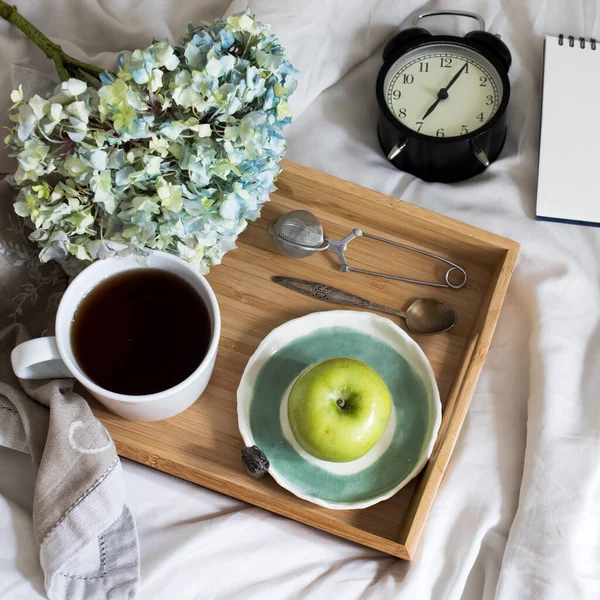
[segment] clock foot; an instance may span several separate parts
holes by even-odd
[[[471,148],[475,156],[481,163],[485,167],[489,167],[490,161],[487,155],[483,149],[479,145],[475,140],[471,140]]]
[[[387,155],[388,160],[392,161],[394,159],[399,155],[406,146],[408,142],[408,140],[404,138],[394,145],[393,147]]]

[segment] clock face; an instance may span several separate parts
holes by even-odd
[[[470,48],[451,43],[436,43],[418,47],[401,56],[388,71],[384,79],[384,95],[388,107],[394,116],[405,126],[424,135],[435,137],[455,137],[475,132],[491,119],[500,106],[503,92],[501,79],[495,67],[483,56]]]

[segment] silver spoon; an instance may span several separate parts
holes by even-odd
[[[336,288],[315,282],[273,275],[272,280],[282,286],[310,297],[337,304],[368,309],[404,318],[408,329],[415,334],[424,335],[431,335],[445,332],[454,326],[457,320],[456,312],[452,307],[440,301],[430,298],[423,298],[415,300],[406,311],[396,310],[370,301]]]

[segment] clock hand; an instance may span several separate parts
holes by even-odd
[[[438,93],[437,99],[435,101],[427,110],[421,120],[425,120],[433,111],[437,106],[441,100],[447,98],[447,92],[445,96],[440,96],[441,92],[445,92],[445,88],[442,88]]]
[[[454,76],[450,81],[446,87],[442,88],[438,91],[437,98],[433,104],[428,108],[424,115],[422,119],[423,121],[436,108],[440,101],[448,98],[448,91],[457,80],[469,64],[466,61],[461,68]]]
[[[445,89],[446,91],[447,92],[457,80],[469,64],[466,61],[463,66],[461,68],[454,76],[446,87]]]

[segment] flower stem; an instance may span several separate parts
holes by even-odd
[[[7,21],[19,29],[44,52],[45,55],[55,63],[56,70],[61,80],[65,81],[72,77],[79,77],[80,72],[98,78],[103,69],[80,61],[66,54],[59,45],[53,42],[24,17],[20,14],[15,6],[11,6],[3,0],[0,0],[0,17]]]

